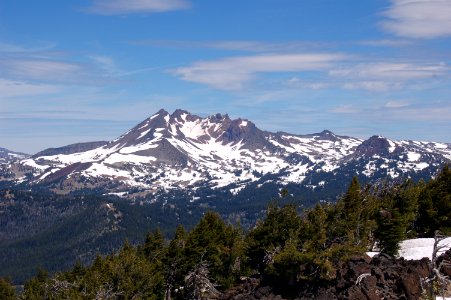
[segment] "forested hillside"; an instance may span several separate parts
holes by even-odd
[[[239,226],[227,223],[216,212],[208,211],[191,231],[178,226],[172,239],[166,240],[164,234],[158,229],[148,233],[144,242],[136,245],[127,241],[120,250],[103,257],[99,255],[92,264],[85,265],[78,263],[69,271],[49,275],[45,270],[40,270],[36,276],[26,283],[23,294],[16,296],[7,279],[0,280],[0,295],[5,299],[21,298],[26,299],[248,299],[239,297],[256,290],[258,286],[266,286],[273,292],[285,298],[313,298],[322,290],[333,288],[335,297],[347,298],[356,288],[356,280],[367,282],[356,273],[356,266],[370,264],[380,267],[388,264],[397,270],[392,276],[393,287],[404,269],[411,266],[401,261],[399,269],[389,257],[397,253],[400,241],[408,237],[432,237],[439,232],[444,235],[451,235],[451,170],[447,165],[436,178],[427,183],[406,181],[401,183],[382,182],[376,185],[360,186],[356,177],[352,180],[347,191],[336,204],[321,203],[310,209],[301,209],[295,204],[280,206],[275,202],[268,206],[266,216],[247,232]],[[380,290],[381,295],[411,298],[412,288],[406,283],[402,283],[403,289]],[[386,256],[375,257],[371,263],[365,261],[365,252],[372,249],[377,245]],[[436,265],[427,264],[423,271],[429,273]],[[364,276],[382,280],[375,272]],[[281,191],[281,198],[287,195],[288,191]],[[348,274],[344,270],[354,270]]]

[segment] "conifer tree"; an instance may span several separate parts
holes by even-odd
[[[246,239],[247,246],[246,251],[249,261],[251,267],[260,271],[263,272],[270,260],[265,259],[281,250],[289,240],[298,239],[303,226],[303,223],[297,211],[297,207],[293,205],[287,205],[281,208],[273,204],[268,206],[266,218],[262,221],[258,222],[254,229],[251,230]]]
[[[10,280],[7,278],[1,278],[0,276],[0,299],[7,300],[12,300],[16,299],[16,295],[14,287],[11,284]]]
[[[211,212],[207,212],[203,217],[198,224],[189,234],[186,242],[184,254],[186,259],[186,267],[191,269],[200,262],[202,257],[208,265],[210,273],[213,279],[220,284],[224,284],[228,281],[228,277],[233,275],[229,273],[230,266],[229,264],[234,241],[233,236],[233,230],[232,226],[226,224],[217,213]]]
[[[411,181],[408,180],[402,183],[392,186],[381,192],[380,203],[380,208],[377,217],[377,221],[378,227],[375,233],[379,241],[379,245],[382,251],[390,255],[396,255],[399,249],[399,243],[408,236],[408,232],[411,231],[413,236],[414,232],[412,231],[414,228],[413,223],[417,217],[417,213],[419,190]]]
[[[417,223],[420,231],[424,233],[428,236],[433,236],[435,230],[439,230],[445,234],[451,234],[451,169],[447,164],[438,175],[437,178],[430,181],[421,193],[419,207],[419,219]]]
[[[183,267],[184,259],[184,251],[186,242],[187,234],[183,226],[182,225],[178,225],[173,239],[170,242],[165,256],[163,261],[165,268],[165,299],[171,299],[175,289],[177,292],[184,283],[184,265]]]
[[[146,236],[144,244],[140,249],[149,260],[150,262],[154,262],[161,259],[163,257],[165,248],[165,240],[163,235],[160,229],[159,228],[152,232],[149,232]]]
[[[48,280],[48,273],[44,269],[40,268],[37,273],[36,277],[33,278],[24,284],[24,291],[23,295],[25,299],[41,299],[45,297],[46,292],[45,287],[45,285]]]
[[[348,189],[343,199],[343,204],[344,208],[343,212],[346,229],[346,234],[350,242],[355,245],[359,245],[361,242],[361,236],[362,218],[362,204],[361,189],[360,185],[356,176],[354,176]]]

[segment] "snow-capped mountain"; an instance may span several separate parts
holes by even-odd
[[[135,194],[140,195],[176,189],[184,189],[194,191],[200,187],[215,189],[226,187],[234,194],[252,183],[264,184],[267,180],[279,184],[296,183],[313,189],[331,184],[331,178],[346,177],[357,175],[369,178],[398,177],[430,177],[442,165],[451,160],[451,144],[413,141],[393,141],[376,135],[366,140],[336,135],[329,131],[306,135],[297,135],[281,132],[273,133],[260,130],[251,121],[243,119],[231,120],[228,115],[218,114],[203,118],[182,110],[171,113],[161,110],[113,141],[89,143],[43,151],[33,156],[10,164],[10,171],[14,173],[13,181],[52,186],[56,190],[69,191],[87,188],[125,194],[133,190]]]
[[[23,159],[29,157],[29,155],[22,153],[12,151],[4,148],[0,148],[0,164],[4,164],[9,163]]]

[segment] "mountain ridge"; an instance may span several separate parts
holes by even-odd
[[[8,172],[9,176],[0,176],[0,180],[31,185],[44,185],[56,191],[65,193],[83,189],[99,189],[107,192],[131,196],[130,189],[137,191],[137,195],[156,194],[175,189],[183,189],[195,194],[197,189],[208,187],[212,189],[228,187],[234,195],[252,183],[274,182],[280,185],[292,183],[318,188],[330,184],[325,178],[354,173],[372,179],[388,177],[431,177],[437,168],[451,161],[451,144],[431,142],[407,141],[397,141],[374,135],[366,140],[335,134],[328,130],[313,134],[299,135],[282,132],[272,132],[261,130],[250,120],[239,118],[233,120],[226,114],[218,113],[204,118],[178,108],[172,114],[162,109],[112,141],[80,143],[42,151],[32,156],[9,162],[2,173]],[[270,179],[263,181],[269,175]]]

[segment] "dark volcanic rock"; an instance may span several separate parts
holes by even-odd
[[[374,155],[388,155],[390,146],[390,144],[387,139],[377,136],[372,136],[371,138],[363,142],[357,147],[355,152],[354,153],[355,156],[363,156],[370,157]]]
[[[291,297],[284,295],[285,291],[277,290],[267,286],[258,286],[257,281],[252,285],[245,283],[242,288],[236,287],[223,296],[223,299],[319,299],[351,299],[355,300],[406,299],[410,300],[419,299],[422,295],[421,279],[429,276],[430,272],[429,259],[424,259],[417,261],[407,261],[403,259],[395,259],[384,255],[380,255],[372,259],[366,256],[354,257],[342,265],[337,272],[336,279],[329,282],[303,283],[298,286],[297,296]]]

